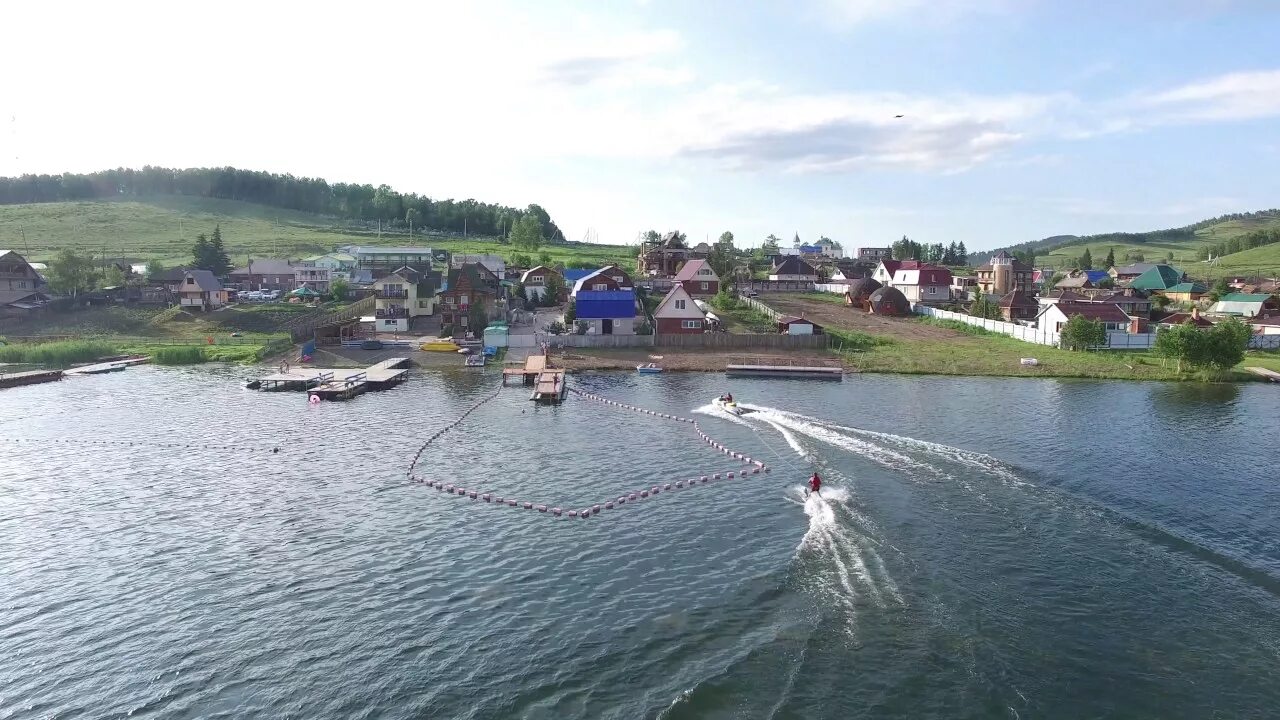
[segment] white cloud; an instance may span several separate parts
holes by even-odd
[[[1008,12],[1016,6],[1013,0],[816,0],[816,7],[820,18],[841,28],[846,28],[874,22],[903,18],[937,24],[950,23],[963,16],[975,14],[995,14]]]
[[[1190,83],[1141,98],[1137,104],[1160,114],[1153,119],[1158,122],[1231,121],[1280,116],[1280,69],[1233,73]]]

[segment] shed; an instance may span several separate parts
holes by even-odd
[[[911,305],[902,292],[890,286],[884,286],[872,292],[868,298],[870,312],[877,314],[899,316],[909,315],[911,311]]]
[[[813,322],[802,317],[790,316],[780,316],[777,320],[778,329],[781,334],[795,335],[819,335],[823,334],[823,330],[821,326]]]

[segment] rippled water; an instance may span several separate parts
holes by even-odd
[[[405,468],[421,441],[494,389],[496,375],[422,374],[396,390],[309,408],[302,395],[255,393],[238,388],[240,370],[143,368],[0,393],[0,718],[60,717],[804,718],[1266,717],[1280,707],[1280,450],[1277,388],[858,376],[839,383],[736,381],[730,389],[758,413],[732,419],[705,405],[727,382],[716,375],[585,375],[574,386],[638,405],[699,418],[708,433],[775,466],[772,473],[654,497],[589,520],[569,520],[462,499],[404,481]],[[524,389],[511,388],[424,452],[418,472],[485,491],[573,508],[663,481],[734,468],[682,426],[575,398],[558,408],[533,408]],[[828,479],[824,500],[804,499],[799,483],[815,468]]]

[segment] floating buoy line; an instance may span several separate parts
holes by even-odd
[[[634,406],[573,388],[568,389],[576,396],[612,407],[675,422],[690,425],[702,442],[745,466],[720,472],[715,472],[654,484],[647,488],[625,492],[614,498],[576,508],[565,508],[545,503],[518,499],[421,476],[414,473],[423,452],[442,435],[455,428],[480,407],[498,396],[500,391],[486,397],[470,407],[462,415],[430,436],[417,450],[406,472],[407,479],[413,483],[424,484],[441,492],[475,501],[525,510],[530,510],[556,517],[584,519],[665,493],[686,490],[724,480],[745,479],[750,475],[770,472],[770,468],[763,462],[726,447],[706,433],[696,420]]]
[[[221,450],[235,452],[259,452],[273,454],[281,453],[279,446],[263,447],[257,447],[238,445],[222,445],[214,443],[178,443],[147,441],[133,441],[72,438],[39,439],[33,438],[0,438],[0,442],[17,443],[29,443],[35,445],[53,444],[131,447],[155,447],[184,450]]]

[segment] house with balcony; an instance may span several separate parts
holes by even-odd
[[[197,310],[208,312],[227,304],[227,292],[211,271],[200,269],[186,270],[176,292],[179,306],[186,310]]]
[[[331,279],[351,280],[351,274],[357,269],[357,260],[355,256],[347,253],[335,253],[312,256],[303,260],[302,265],[311,267],[326,268],[330,270]]]
[[[326,267],[310,266],[295,266],[295,288],[306,287],[322,294],[328,294],[332,280],[332,270]]]
[[[462,335],[469,331],[472,324],[471,317],[475,306],[483,307],[487,319],[500,312],[499,303],[502,291],[499,278],[482,264],[468,263],[459,268],[450,269],[445,290],[440,293],[440,312],[443,325],[452,326],[455,335]]]
[[[422,272],[426,272],[436,266],[449,267],[451,254],[448,250],[440,250],[424,247],[345,246],[338,249],[338,252],[356,257],[357,268],[373,270],[376,277],[388,274],[398,268],[406,266],[415,268]]]
[[[423,273],[407,266],[393,270],[387,275],[373,282],[375,303],[374,316],[374,327],[376,332],[407,332],[411,330],[414,318],[434,315],[438,301],[437,292],[439,273]]]

